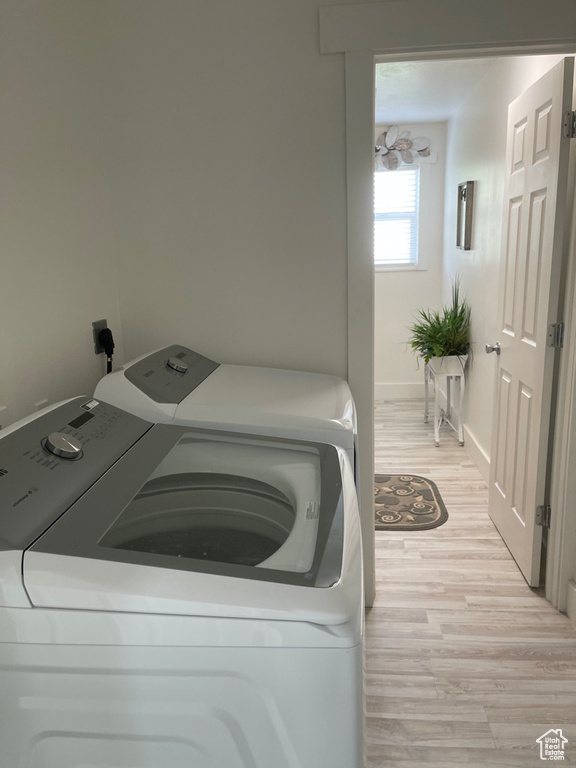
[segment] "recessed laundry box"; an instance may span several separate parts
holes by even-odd
[[[84,766],[199,768],[361,768],[363,748],[362,681],[363,604],[360,532],[352,471],[343,448],[316,442],[147,422],[96,399],[76,398],[14,425],[0,435],[0,741],[3,764],[31,768],[77,768]]]

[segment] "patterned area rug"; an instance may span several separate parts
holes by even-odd
[[[375,530],[386,530],[415,531],[432,529],[441,525],[448,520],[448,513],[437,488],[433,482],[422,477],[411,475],[375,475]]]

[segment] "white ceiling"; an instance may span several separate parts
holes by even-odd
[[[479,59],[451,60],[381,63],[376,64],[376,96],[375,105],[376,123],[388,125],[395,123],[434,122],[447,120],[483,76],[496,59]]]

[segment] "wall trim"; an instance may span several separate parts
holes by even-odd
[[[488,454],[477,440],[475,436],[470,430],[466,424],[464,424],[465,444],[466,450],[471,459],[478,468],[485,482],[489,487],[490,477],[490,458]]]
[[[348,379],[357,409],[359,466],[358,489],[364,556],[365,599],[367,606],[372,606],[375,596],[375,543],[373,498],[374,476],[374,278],[373,251],[373,154],[374,132],[374,60],[371,52],[345,54],[346,98],[347,214],[348,284]]]
[[[507,51],[510,46],[528,45],[534,53],[551,53],[564,51],[573,44],[576,25],[576,5],[573,0],[547,0],[545,13],[540,0],[451,0],[391,0],[382,2],[320,7],[320,48],[322,53],[337,53],[366,50],[413,56],[415,52],[431,53],[441,51],[444,58],[448,51],[459,52],[470,45],[486,54]]]
[[[573,580],[568,583],[567,600],[567,614],[569,618],[576,628],[576,584]]]
[[[549,533],[546,578],[546,597],[556,609],[566,610],[567,597],[571,580],[576,578],[575,558],[576,546],[576,518],[572,502],[574,483],[572,470],[576,459],[576,197],[574,192],[576,179],[576,147],[572,141],[570,152],[570,171],[568,189],[568,208],[572,214],[567,216],[570,228],[563,314],[566,325],[566,338],[569,340],[560,357],[557,409],[555,419],[555,430],[550,491],[550,504],[554,512]]]
[[[424,400],[425,395],[423,382],[404,382],[386,383],[375,383],[375,399],[380,400],[410,400],[419,399]]]

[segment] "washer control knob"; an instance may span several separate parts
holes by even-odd
[[[76,438],[68,434],[57,432],[52,432],[45,440],[43,445],[46,450],[61,458],[72,460],[81,458],[83,452],[81,442]]]
[[[188,365],[183,361],[175,357],[168,358],[167,365],[168,367],[173,370],[180,373],[186,373],[188,370]]]

